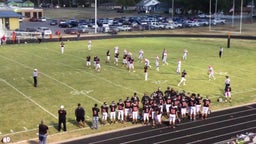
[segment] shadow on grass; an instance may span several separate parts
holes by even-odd
[[[58,123],[54,122],[52,122],[49,124],[53,126],[53,129],[54,127],[57,131],[58,129]]]
[[[77,126],[77,123],[75,119],[69,118],[68,118],[67,122],[71,123],[73,125]]]
[[[34,140],[30,140],[29,139],[28,144],[38,144],[38,141]]]

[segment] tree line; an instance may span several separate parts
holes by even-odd
[[[172,7],[172,3],[174,2],[174,6],[175,8],[179,8],[185,11],[191,10],[192,12],[196,12],[199,10],[203,12],[204,13],[208,13],[209,11],[209,5],[210,1],[211,1],[212,10],[213,12],[217,1],[217,4],[218,10],[223,10],[223,12],[228,12],[233,6],[233,2],[235,2],[235,9],[239,10],[241,5],[241,1],[243,1],[243,7],[252,2],[256,0],[157,0],[163,2],[171,8]],[[58,5],[62,7],[62,6],[69,7],[89,7],[96,2],[94,1],[96,0],[30,0],[35,4],[37,8],[40,3],[48,4],[52,4],[54,6]],[[97,0],[97,4],[100,5],[108,3],[110,4],[119,5],[123,7],[131,6],[135,6],[137,3],[141,1],[142,0]],[[0,0],[1,1],[8,1],[6,0]]]

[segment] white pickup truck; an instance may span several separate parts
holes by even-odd
[[[212,20],[213,23],[218,24],[225,24],[226,23],[225,19],[222,19],[216,18]]]

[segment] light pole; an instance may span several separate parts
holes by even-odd
[[[241,10],[240,21],[240,34],[242,31],[242,26],[243,12],[243,0],[241,0],[241,6],[240,10],[241,8],[240,12]]]
[[[234,19],[235,7],[235,0],[233,0],[233,5],[232,10],[233,8],[232,15],[232,28],[234,25]]]
[[[209,2],[209,31],[211,31],[212,19],[211,20],[212,15],[211,10],[211,0]]]
[[[174,0],[172,0],[172,19],[173,21],[174,13]]]
[[[217,10],[218,0],[216,0],[215,7],[215,17],[216,19],[218,15],[217,14]]]
[[[95,35],[97,32],[97,0],[95,0]]]

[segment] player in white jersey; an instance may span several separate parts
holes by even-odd
[[[149,66],[147,67],[151,68],[150,61],[146,58],[144,58],[144,62],[145,66]]]
[[[157,56],[156,55],[155,60],[156,70],[159,71],[159,57]]]
[[[61,48],[61,53],[64,54],[65,45],[64,42],[61,42],[60,46]]]
[[[91,50],[92,46],[92,41],[90,39],[88,42],[88,50]]]
[[[139,62],[142,62],[144,53],[145,52],[141,49],[139,52],[138,58]]]
[[[210,81],[212,79],[215,80],[213,67],[209,65],[208,68],[208,75]]]
[[[164,50],[163,53],[163,57],[162,61],[165,66],[165,64],[168,65],[167,60],[167,50]]]
[[[226,76],[225,85],[224,91],[225,90],[226,90],[227,87],[230,86],[230,81],[231,83],[229,76]]]
[[[183,56],[183,60],[186,60],[187,58],[188,50],[186,49],[184,49]]]
[[[181,60],[180,59],[178,60],[177,71],[176,69],[177,74],[180,74],[181,72]]]
[[[114,47],[114,51],[115,55],[117,53],[119,53],[119,47],[117,46]]]

